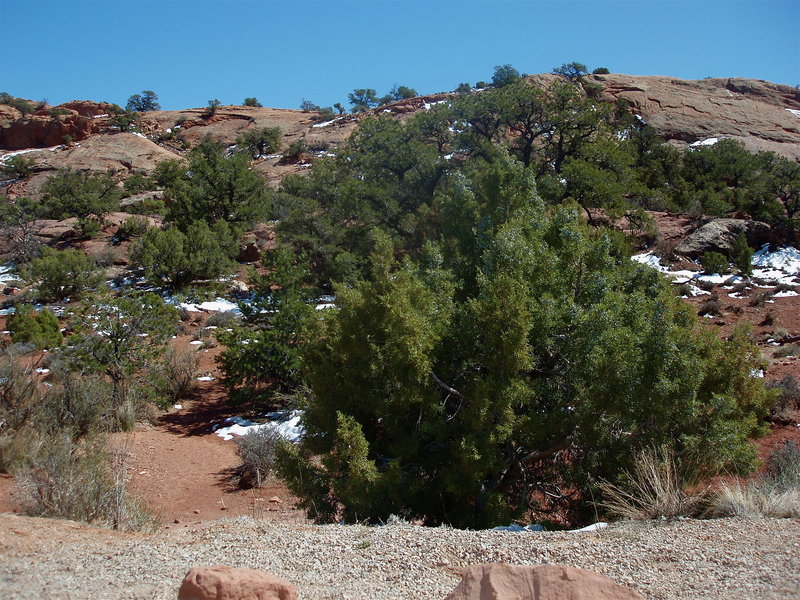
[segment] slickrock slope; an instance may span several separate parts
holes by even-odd
[[[729,137],[741,140],[750,151],[770,150],[800,160],[800,112],[794,113],[790,111],[800,111],[800,92],[793,87],[764,81],[740,78],[687,80],[656,76],[635,76],[613,74],[590,76],[588,80],[603,85],[606,99],[623,98],[631,102],[634,111],[663,136],[682,146],[713,137]]]

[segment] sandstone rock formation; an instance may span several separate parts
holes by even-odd
[[[82,140],[99,131],[105,124],[104,120],[96,117],[109,115],[112,104],[88,101],[73,101],[54,107],[45,107],[32,114],[24,116],[14,109],[5,106],[0,113],[0,149],[13,150],[31,148],[50,147],[63,144],[68,140],[77,141]]]
[[[740,232],[746,234],[750,247],[758,247],[770,241],[770,226],[763,222],[751,220],[724,218],[712,220],[695,231],[687,237],[675,247],[674,253],[680,256],[695,259],[700,258],[705,252],[712,251],[730,255],[735,241]]]
[[[645,600],[639,593],[629,588],[619,585],[602,575],[583,569],[557,565],[521,566],[496,563],[470,566],[466,571],[460,583],[456,588],[445,600]]]
[[[630,102],[635,113],[639,115],[661,135],[681,146],[713,137],[738,139],[751,151],[769,150],[800,160],[800,115],[790,110],[800,110],[800,99],[794,87],[757,80],[739,78],[688,80],[657,76],[637,76],[611,74],[589,76],[587,80],[603,86],[605,99],[612,100],[622,98]]]
[[[296,590],[294,586],[283,579],[265,572],[252,569],[236,568],[222,565],[207,567],[196,567],[191,569],[184,578],[178,593],[178,600],[296,600]]]

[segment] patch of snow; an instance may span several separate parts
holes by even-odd
[[[792,275],[800,275],[800,251],[792,247],[786,247],[780,248],[772,252],[769,251],[769,245],[765,244],[761,249],[754,254],[752,263],[754,267],[776,269]]]
[[[321,304],[317,304],[315,307],[316,310],[322,310],[331,308],[335,308],[336,305],[333,303],[323,303]]]
[[[797,291],[789,290],[785,291],[783,291],[773,294],[773,298],[779,298],[794,297],[800,295]]]
[[[301,423],[303,411],[295,410],[293,411],[276,411],[264,415],[268,422],[258,424],[238,416],[228,417],[223,421],[227,426],[221,427],[217,424],[212,425],[212,429],[224,440],[232,440],[234,435],[244,436],[251,431],[256,431],[268,427],[273,428],[283,438],[296,443],[303,437],[305,430]]]
[[[750,376],[756,378],[764,378],[765,375],[763,370],[759,370],[753,369],[750,372]]]
[[[237,315],[242,314],[237,304],[229,300],[221,298],[217,298],[216,300],[199,303],[181,303],[177,304],[178,308],[186,310],[190,312],[230,312]],[[170,302],[168,298],[166,302]]]
[[[434,102],[428,103],[426,102],[423,106],[423,110],[428,110],[434,106],[448,102],[445,100],[440,100]]]
[[[720,139],[716,137],[712,137],[704,140],[699,140],[689,145],[690,148],[693,148],[707,146],[712,146],[716,144]]]
[[[6,163],[8,159],[9,159],[15,156],[25,154],[31,152],[40,152],[49,151],[53,152],[62,147],[63,146],[52,146],[54,147],[40,148],[33,148],[29,149],[17,150],[5,153],[0,156],[0,163]]]
[[[592,524],[582,528],[573,530],[570,530],[570,532],[586,532],[597,531],[608,527],[608,522],[598,522],[593,524]]]
[[[139,132],[129,132],[133,135],[140,137],[144,139],[149,139],[145,135]]]
[[[94,119],[105,118],[109,117],[109,114],[101,114],[99,115],[94,115],[92,118]]]
[[[36,369],[36,372],[40,374],[46,374],[50,372],[50,369],[40,367]]]
[[[791,113],[798,117],[800,117],[800,110],[794,109],[790,109],[788,108],[784,110],[786,110]]]
[[[201,382],[211,381],[215,380],[215,378],[210,376],[200,376],[202,377],[197,377],[197,381],[203,381]]]
[[[203,343],[203,342],[199,340],[195,340],[188,343],[191,345],[202,345]]]
[[[491,529],[493,531],[521,532],[526,531],[533,532],[537,532],[544,531],[544,527],[539,524],[531,524],[524,526],[517,524],[512,523],[507,526],[498,526]]]
[[[174,403],[173,408],[177,410],[180,410],[184,407],[180,404],[175,404]]]
[[[313,124],[311,127],[314,128],[320,128],[329,126],[333,124],[341,119],[341,117],[327,121]]]

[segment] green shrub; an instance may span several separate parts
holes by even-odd
[[[128,240],[140,237],[146,233],[150,228],[150,223],[147,218],[140,216],[131,216],[124,220],[121,224],[118,230],[117,235],[120,240]]]
[[[132,246],[130,255],[132,264],[143,269],[145,277],[154,285],[165,285],[175,288],[183,287],[198,279],[211,279],[233,269],[235,264],[232,259],[238,252],[238,235],[222,220],[210,227],[200,220],[188,226],[185,233],[174,227],[163,230],[149,228]]]
[[[97,269],[95,262],[84,253],[76,249],[58,250],[43,246],[40,256],[21,269],[21,274],[26,281],[36,286],[35,297],[44,302],[56,301],[66,298],[78,298],[88,290],[97,286],[102,281],[102,275]]]
[[[720,253],[712,251],[705,252],[701,259],[701,264],[705,273],[710,274],[723,274],[727,272],[729,268],[729,263],[727,257]]]
[[[118,209],[122,192],[114,178],[109,174],[97,174],[67,169],[62,169],[46,180],[42,187],[42,212],[44,217],[55,219],[99,217]]]
[[[800,420],[800,381],[790,374],[777,381],[771,381],[766,384],[769,389],[776,390],[777,394],[775,402],[770,413],[770,418],[775,421],[785,421],[794,422]],[[794,349],[799,350],[796,346]]]
[[[280,145],[281,130],[277,127],[266,127],[249,130],[244,133],[236,139],[237,148],[237,152],[245,152],[253,158],[257,158],[262,155],[272,154],[279,149]]]
[[[263,107],[263,105],[254,97],[249,97],[244,99],[243,104],[244,106],[253,107]]]
[[[291,143],[283,153],[283,161],[288,162],[297,162],[307,150],[305,140],[301,139],[302,140],[297,140]]]
[[[6,327],[12,332],[12,339],[13,343],[31,344],[38,350],[57,347],[62,344],[63,338],[60,328],[60,324],[57,318],[50,310],[46,309],[35,311],[31,305],[18,305],[15,313],[8,316]]]
[[[752,274],[752,259],[754,252],[752,248],[748,244],[746,235],[740,231],[734,243],[731,255],[732,261],[734,265],[742,275],[748,275]]]
[[[5,92],[1,92],[0,95],[0,104],[4,104],[15,108],[25,115],[33,113],[36,109],[36,105],[31,101],[20,98],[16,98]]]
[[[595,68],[592,72],[592,74],[610,74],[610,72],[608,68],[604,67],[597,67],[599,68]]]
[[[35,161],[31,158],[21,155],[14,155],[0,164],[0,172],[4,178],[21,179],[25,179],[29,177],[33,174],[33,168]]]

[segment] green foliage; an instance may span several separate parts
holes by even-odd
[[[495,66],[491,84],[492,88],[501,88],[519,81],[523,76],[520,72],[509,64]],[[482,86],[476,86],[477,87],[484,87]]]
[[[282,247],[263,255],[264,276],[252,272],[250,282],[254,295],[251,304],[241,306],[244,315],[242,324],[217,334],[225,348],[217,359],[224,374],[223,382],[230,391],[230,397],[235,403],[273,401],[278,396],[294,390],[303,382],[299,372],[299,354],[305,324],[314,310],[311,304],[313,290],[304,285],[308,276],[299,259],[290,249]]]
[[[122,192],[114,178],[109,174],[99,174],[68,169],[62,169],[46,180],[42,187],[42,214],[45,218],[60,219],[75,217],[86,219],[91,216],[99,217],[118,209]]]
[[[398,86],[396,83],[389,92],[378,100],[378,105],[383,105],[405,99],[412,98],[418,95],[416,90],[413,89],[406,86]]]
[[[744,232],[740,232],[734,242],[731,254],[731,258],[734,265],[742,275],[750,275],[752,272],[752,259],[754,252],[748,243],[747,238]]]
[[[307,148],[304,139],[294,140],[283,152],[283,162],[297,162],[307,150]]]
[[[604,67],[599,67],[594,69],[593,68],[592,74],[610,74],[610,72],[608,68]]]
[[[71,317],[70,326],[76,333],[70,338],[70,346],[65,352],[65,359],[69,370],[79,373],[94,373],[107,377],[112,386],[111,399],[113,408],[121,406],[128,396],[128,386],[137,378],[149,380],[148,369],[164,354],[169,339],[177,329],[178,313],[176,308],[166,304],[153,293],[126,297],[99,297],[82,303]]]
[[[121,224],[117,232],[117,238],[120,240],[128,240],[140,237],[145,234],[150,227],[150,223],[148,219],[140,216],[131,216],[124,220]]]
[[[280,147],[281,130],[277,127],[266,127],[248,130],[236,139],[237,148],[237,152],[244,152],[255,159],[263,155],[271,154],[277,151]]]
[[[300,104],[300,109],[306,112],[315,112],[320,110],[320,106],[304,98]]]
[[[461,95],[468,94],[472,92],[472,86],[468,83],[461,83],[460,82],[454,91],[459,94]]]
[[[196,221],[186,226],[185,233],[176,227],[166,229],[148,228],[132,246],[130,255],[132,264],[143,269],[145,278],[153,285],[179,288],[199,279],[212,279],[232,270],[234,266],[233,258],[238,254],[238,234],[225,221],[217,221],[210,228],[204,221]]]
[[[138,172],[132,172],[124,181],[123,185],[124,189],[127,194],[136,194],[154,190],[156,186],[155,181],[144,173]]]
[[[4,178],[17,179],[28,179],[33,173],[33,168],[36,161],[23,155],[15,155],[0,163],[0,173]]]
[[[141,95],[137,94],[132,95],[128,100],[125,109],[128,112],[140,112],[157,111],[161,108],[156,94],[150,90],[144,90]]]
[[[15,312],[8,316],[6,327],[12,332],[11,336],[13,343],[30,344],[39,350],[52,348],[60,346],[63,340],[58,319],[50,310],[46,309],[35,311],[31,305],[18,305]]]
[[[174,224],[184,232],[192,222],[201,221],[208,223],[224,221],[235,227],[248,227],[267,214],[269,209],[269,195],[263,179],[250,168],[249,157],[242,153],[226,156],[222,144],[206,140],[189,152],[185,166],[170,163],[154,175],[165,182],[165,195],[170,200],[165,220]]]
[[[577,80],[584,75],[588,74],[588,70],[585,64],[575,62],[568,63],[564,63],[560,67],[553,68],[552,72],[555,74],[560,75],[571,81]]]
[[[220,99],[210,99],[207,103],[207,107],[204,111],[203,115],[205,118],[209,118],[213,116],[216,112],[221,103]]]
[[[117,128],[121,132],[131,132],[138,131],[141,118],[140,113],[135,110],[124,110],[119,107],[115,106],[108,121],[109,126]]]
[[[16,98],[5,92],[0,92],[0,104],[4,104],[12,107],[21,112],[23,116],[35,112],[36,108],[35,104],[31,101],[20,98]]]
[[[339,115],[343,115],[346,111],[344,107],[341,103],[336,103],[332,106],[337,112]]]
[[[759,357],[745,335],[737,334],[729,343],[695,331],[695,321],[657,274],[612,254],[608,236],[590,234],[573,211],[558,208],[547,211],[533,192],[531,177],[519,163],[503,159],[463,176],[440,202],[442,252],[428,243],[414,259],[395,260],[396,249],[387,235],[376,235],[367,278],[336,289],[336,309],[322,312],[308,332],[302,354],[303,373],[311,391],[304,419],[307,431],[303,449],[280,451],[281,472],[315,518],[325,519],[341,510],[346,519],[384,519],[391,514],[468,527],[482,527],[515,518],[529,510],[563,510],[571,520],[581,520],[581,510],[562,489],[599,494],[597,480],[618,481],[639,450],[674,442],[680,456],[700,457],[706,470],[752,468],[755,457],[746,437],[756,432],[772,398],[750,374]]]
[[[701,257],[701,264],[705,273],[708,274],[723,274],[729,271],[729,263],[726,256],[720,253],[712,251],[708,251]]]
[[[248,97],[244,99],[243,104],[244,106],[253,107],[257,107],[259,108],[264,106],[254,97]]]
[[[348,94],[348,101],[352,107],[351,112],[356,113],[365,111],[378,106],[379,102],[376,91],[371,88],[362,88],[360,89],[356,89],[351,93]]]
[[[44,302],[60,300],[66,298],[74,299],[79,298],[88,290],[93,288],[100,284],[102,277],[93,259],[77,249],[56,250],[49,247],[42,247],[40,256],[21,269],[21,275],[27,282],[36,286],[35,297]]]

